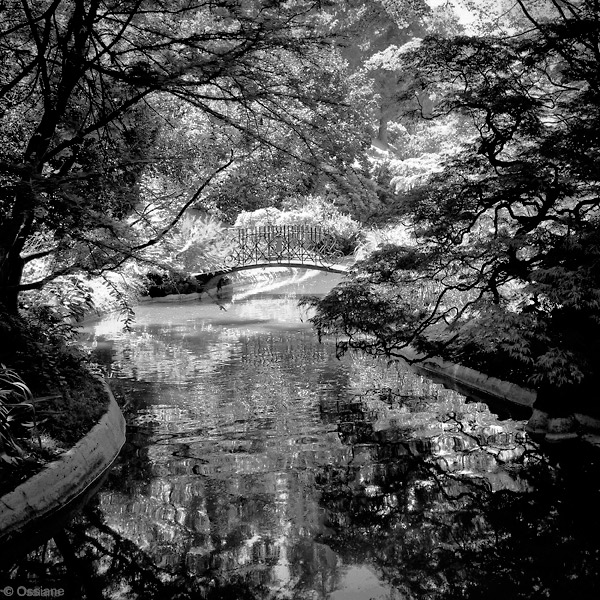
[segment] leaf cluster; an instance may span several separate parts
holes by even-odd
[[[98,276],[131,260],[147,260],[141,251],[158,243],[193,205],[223,211],[235,196],[230,185],[210,198],[213,185],[226,183],[225,172],[236,167],[248,173],[267,156],[286,162],[293,177],[306,166],[318,172],[321,163],[337,155],[341,172],[350,165],[357,146],[358,112],[346,102],[343,66],[319,27],[318,3],[305,0],[298,2],[160,1],[117,3],[107,0],[88,2],[4,2],[0,41],[0,211],[0,295],[6,296],[45,285],[54,278],[84,271]],[[39,276],[20,281],[19,270],[35,262],[45,267]],[[34,237],[45,242],[33,252],[26,249]],[[158,204],[163,208],[161,224],[151,214]],[[249,181],[247,173],[233,185]],[[349,135],[339,135],[339,122]]]
[[[403,196],[396,198],[395,211],[411,229],[418,241],[416,248],[382,249],[360,267],[352,282],[342,288],[342,304],[336,310],[332,294],[319,305],[315,322],[348,337],[350,346],[365,344],[354,340],[360,332],[371,337],[376,349],[391,356],[407,344],[543,389],[595,384],[599,351],[598,217],[600,208],[598,177],[600,96],[597,44],[600,34],[595,3],[585,0],[574,3],[550,3],[543,10],[533,2],[519,1],[520,18],[510,36],[499,30],[480,35],[429,36],[398,54],[398,68],[412,74],[403,102],[412,102],[411,116],[434,122],[457,114],[467,130],[457,153],[449,154]],[[430,289],[434,299],[427,301],[412,293],[417,284]],[[360,313],[352,308],[352,302],[362,302]],[[383,315],[378,331],[375,314]]]

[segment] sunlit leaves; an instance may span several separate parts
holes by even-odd
[[[31,420],[31,412],[34,408],[29,404],[32,400],[31,391],[16,372],[0,364],[0,464],[5,463],[11,465],[17,465],[24,454],[20,441],[32,425]]]
[[[392,307],[381,307],[388,301],[396,307],[410,298],[414,311],[425,310],[418,324],[406,309],[397,340],[410,339],[403,326],[411,326],[416,343],[425,331],[424,339],[444,339],[437,351],[459,362],[474,365],[490,373],[546,389],[596,380],[600,327],[600,286],[597,236],[600,189],[598,182],[598,57],[589,50],[598,43],[597,6],[585,1],[574,11],[523,1],[509,24],[519,35],[505,36],[505,25],[487,23],[484,35],[434,36],[379,58],[410,74],[411,83],[401,101],[408,102],[413,94],[413,113],[435,122],[456,125],[457,141],[454,151],[438,152],[445,138],[425,138],[433,143],[433,152],[418,152],[416,144],[401,160],[390,159],[391,180],[402,193],[393,208],[415,235],[415,245],[375,251],[371,259],[360,266],[354,280],[361,285],[371,284],[361,314],[368,332],[374,327],[367,305],[387,316]],[[406,294],[419,279],[437,284],[437,300],[428,304]],[[336,330],[342,331],[347,314],[343,311],[317,314],[336,322]],[[390,334],[378,344],[381,351],[391,352]],[[396,139],[412,142],[409,126]],[[390,297],[389,286],[398,288]],[[353,333],[361,328],[353,321]]]
[[[233,241],[222,224],[218,222],[215,218],[189,214],[168,233],[158,245],[150,248],[145,257],[149,263],[153,262],[164,269],[187,272],[216,272],[224,267],[225,258],[231,254],[233,247]]]
[[[343,176],[361,147],[357,109],[346,101],[347,89],[343,62],[318,29],[318,4],[302,0],[295,2],[161,2],[146,0],[140,3],[7,3],[0,29],[0,63],[10,67],[0,70],[0,113],[3,125],[0,142],[0,290],[15,311],[17,292],[59,276],[86,270],[95,274],[140,257],[137,250],[156,244],[190,207],[202,207],[214,213],[236,203],[237,189],[249,180],[253,167],[268,159],[273,173],[278,159],[288,163],[279,185],[315,175],[329,162],[336,176]],[[55,262],[45,261],[46,274],[36,281],[20,282],[21,256],[30,236],[42,235],[48,238],[42,257],[57,254]],[[245,174],[225,191],[227,169]],[[29,253],[26,263],[43,258]],[[268,178],[262,180],[263,189],[270,188]],[[223,193],[213,192],[218,183]]]

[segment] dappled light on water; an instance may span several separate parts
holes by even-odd
[[[105,320],[87,328],[88,342],[108,370],[114,391],[127,402],[128,442],[119,462],[87,514],[70,526],[67,536],[89,568],[88,576],[107,598],[216,598],[342,600],[493,597],[501,589],[507,598],[530,598],[560,588],[576,564],[562,561],[563,574],[544,577],[532,527],[550,544],[563,544],[586,573],[592,558],[586,540],[569,541],[573,523],[557,524],[555,506],[566,501],[561,471],[528,440],[521,421],[498,419],[485,404],[434,384],[401,364],[390,366],[363,356],[349,355],[338,361],[333,342],[319,343],[296,301],[330,280],[321,275],[241,299],[234,294],[225,311],[213,303],[142,304],[133,333],[118,332]],[[59,553],[46,552],[47,569],[63,568]]]

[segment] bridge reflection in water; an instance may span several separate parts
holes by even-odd
[[[237,271],[259,267],[275,265],[310,268],[336,272],[345,272],[346,268],[339,263],[343,257],[339,249],[339,242],[333,233],[322,227],[299,225],[262,226],[254,229],[234,228],[228,231],[234,242],[233,252],[226,260],[226,266],[229,271]]]

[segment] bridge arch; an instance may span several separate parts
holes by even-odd
[[[286,267],[312,269],[337,273],[344,273],[348,271],[348,261],[338,249],[338,240],[329,230],[318,226],[296,225],[279,225],[254,228],[231,228],[225,233],[231,243],[232,251],[225,261],[222,270],[226,273],[261,268]]]
[[[333,273],[338,273],[343,274],[348,272],[350,266],[342,264],[334,264],[330,265],[324,264],[313,264],[306,262],[295,262],[289,261],[287,262],[267,262],[241,266],[236,266],[226,269],[225,274],[254,269],[275,268],[279,267],[294,268],[299,268],[313,270],[318,270]]]

